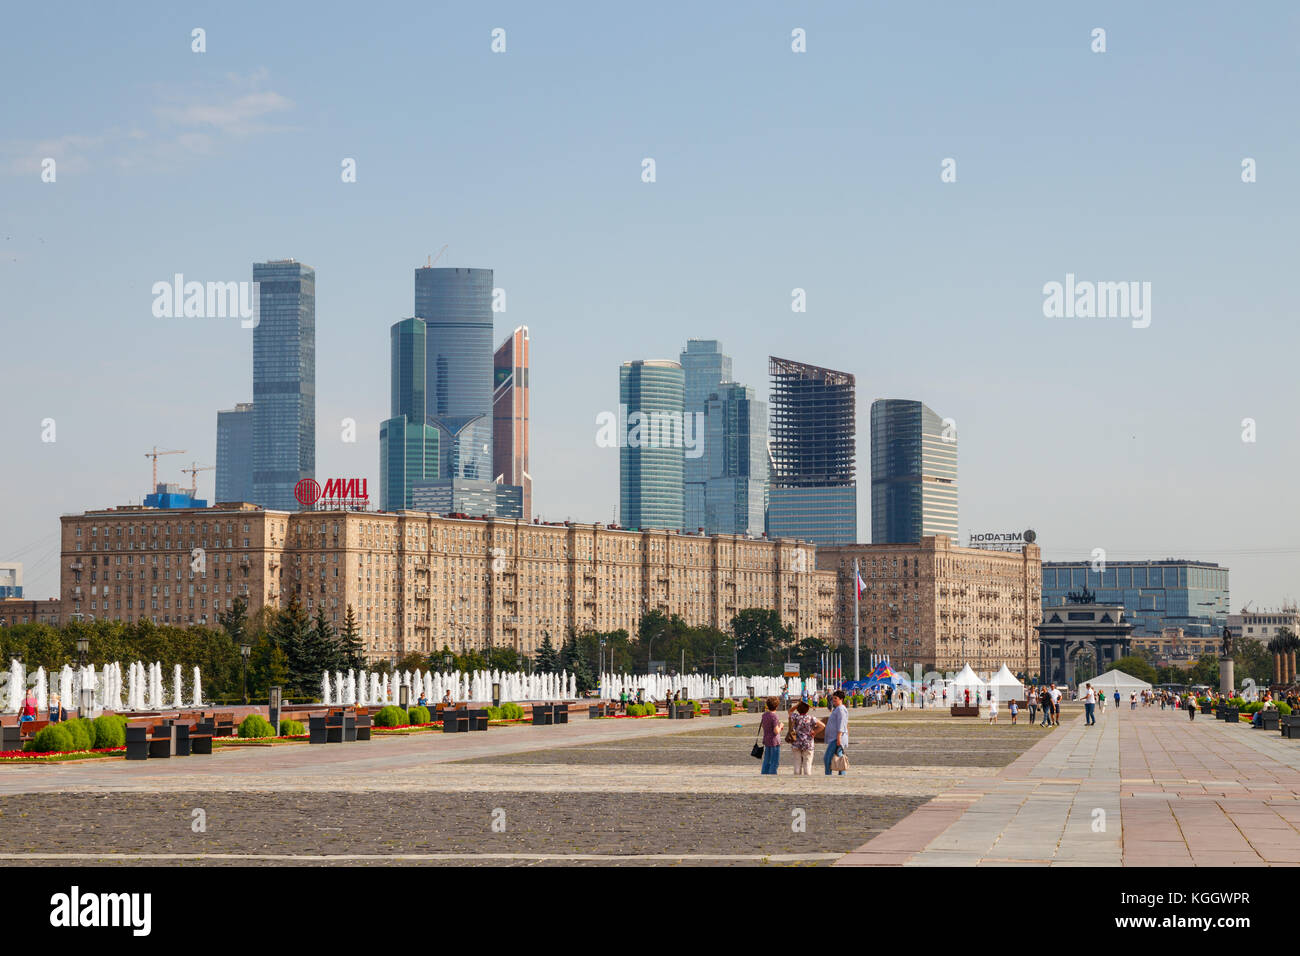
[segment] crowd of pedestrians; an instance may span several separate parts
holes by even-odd
[[[762,775],[778,774],[782,741],[790,745],[795,762],[794,774],[811,776],[817,733],[822,732],[824,741],[823,760],[826,775],[845,775],[848,765],[849,722],[844,690],[834,690],[828,700],[829,714],[824,721],[816,716],[807,700],[801,700],[789,707],[789,695],[767,697],[765,704],[766,709],[760,720],[759,732],[762,742]],[[778,708],[788,706],[787,721],[783,722],[778,715]]]

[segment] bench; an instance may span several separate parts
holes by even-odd
[[[125,731],[126,760],[140,760],[152,758],[169,758],[176,755],[176,730],[174,725],[164,721],[128,724]]]
[[[1289,739],[1300,739],[1300,715],[1280,716],[1279,717],[1279,729],[1282,737]]]
[[[1260,720],[1258,724],[1252,724],[1256,729],[1275,730],[1279,730],[1279,720],[1280,714],[1276,709],[1270,708],[1257,711]]]
[[[49,725],[49,720],[31,720],[0,728],[0,751],[21,751],[26,743],[39,731]]]
[[[599,704],[597,705],[592,705],[588,707],[588,714],[590,719],[615,716],[617,712],[616,706],[612,704]]]
[[[950,710],[950,715],[954,717],[974,717],[978,718],[980,715],[980,709],[976,706],[951,705]]]
[[[732,703],[725,703],[720,700],[710,701],[709,708],[709,712],[710,716],[731,716],[733,708]]]
[[[367,741],[371,739],[372,721],[368,708],[332,708],[323,713],[310,714],[308,718],[308,730],[309,744],[338,743],[344,742]]]
[[[1223,712],[1223,719],[1228,723],[1240,723],[1239,717],[1240,711],[1238,707],[1232,706],[1221,709]]]
[[[671,702],[668,708],[668,715],[669,719],[693,719],[695,715],[694,707],[689,703],[683,703]]]

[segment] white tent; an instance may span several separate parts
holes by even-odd
[[[950,689],[950,698],[955,705],[963,702],[966,689],[970,689],[972,701],[977,701],[981,699],[985,684],[972,669],[967,663],[953,680]]]
[[[994,699],[1001,701],[1008,701],[1012,700],[1023,701],[1025,697],[1025,690],[1022,683],[1016,678],[1004,663],[998,672],[989,679],[988,686],[992,691]]]
[[[1095,690],[1102,691],[1112,694],[1118,689],[1123,699],[1133,692],[1139,693],[1152,689],[1152,685],[1134,676],[1121,671],[1112,669],[1103,674],[1081,683],[1080,691],[1083,692],[1083,685],[1090,683]]]

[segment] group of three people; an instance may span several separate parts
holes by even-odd
[[[832,763],[836,756],[844,756],[848,741],[848,714],[843,690],[835,690],[829,700],[831,711],[824,722],[814,715],[808,702],[801,700],[790,709],[788,715],[789,725],[784,724],[776,714],[781,702],[774,696],[766,698],[766,709],[760,721],[763,747],[762,775],[776,775],[779,768],[782,737],[789,743],[797,762],[794,771],[795,775],[811,775],[817,731],[824,731],[825,749],[824,753],[825,775],[831,775],[833,771]],[[841,769],[838,774],[844,775],[845,771]]]

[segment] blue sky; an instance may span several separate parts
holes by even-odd
[[[150,286],[179,272],[201,282],[251,279],[251,262],[293,256],[317,269],[317,476],[378,476],[378,425],[388,412],[388,326],[412,312],[413,269],[447,243],[440,265],[490,267],[508,300],[496,337],[523,323],[532,329],[534,509],[547,519],[610,520],[617,502],[617,451],[595,446],[595,415],[617,405],[617,364],[629,358],[675,358],[689,336],[721,339],[739,379],[766,394],[769,353],[847,370],[859,381],[859,538],[870,538],[866,413],[876,397],[920,399],[958,423],[961,530],[1037,530],[1047,558],[1192,556],[1230,566],[1234,607],[1295,599],[1298,525],[1289,492],[1298,461],[1294,256],[1300,146],[1294,116],[1300,13],[1292,4],[908,4],[760,3],[741,5],[331,4],[27,5],[7,11],[0,60],[7,96],[0,133],[0,296],[4,346],[0,558],[26,561],[30,597],[56,593],[58,514],[137,501],[148,489],[151,445],[190,451],[160,460],[160,477],[181,481],[180,466],[214,463],[216,410],[251,399],[251,333],[232,320],[154,319]],[[1152,321],[1044,318],[1042,286],[1066,277],[1152,283]],[[340,182],[340,162],[357,159],[357,183]],[[41,158],[57,160],[57,182],[40,181]],[[1257,160],[1258,182],[1241,182],[1242,158]],[[357,419],[357,442],[341,442],[341,419]],[[192,28],[206,29],[207,53],[191,53]],[[794,287],[807,290],[807,313],[790,312]],[[807,30],[807,53],[791,52],[793,28]],[[642,158],[656,159],[657,182],[641,182]],[[944,158],[957,160],[957,182],[939,181]],[[1091,52],[1093,28],[1106,29],[1106,53]],[[495,27],[506,29],[506,53],[490,52]],[[44,418],[56,419],[57,441],[41,442]],[[1246,417],[1256,419],[1257,441],[1240,440]]]

